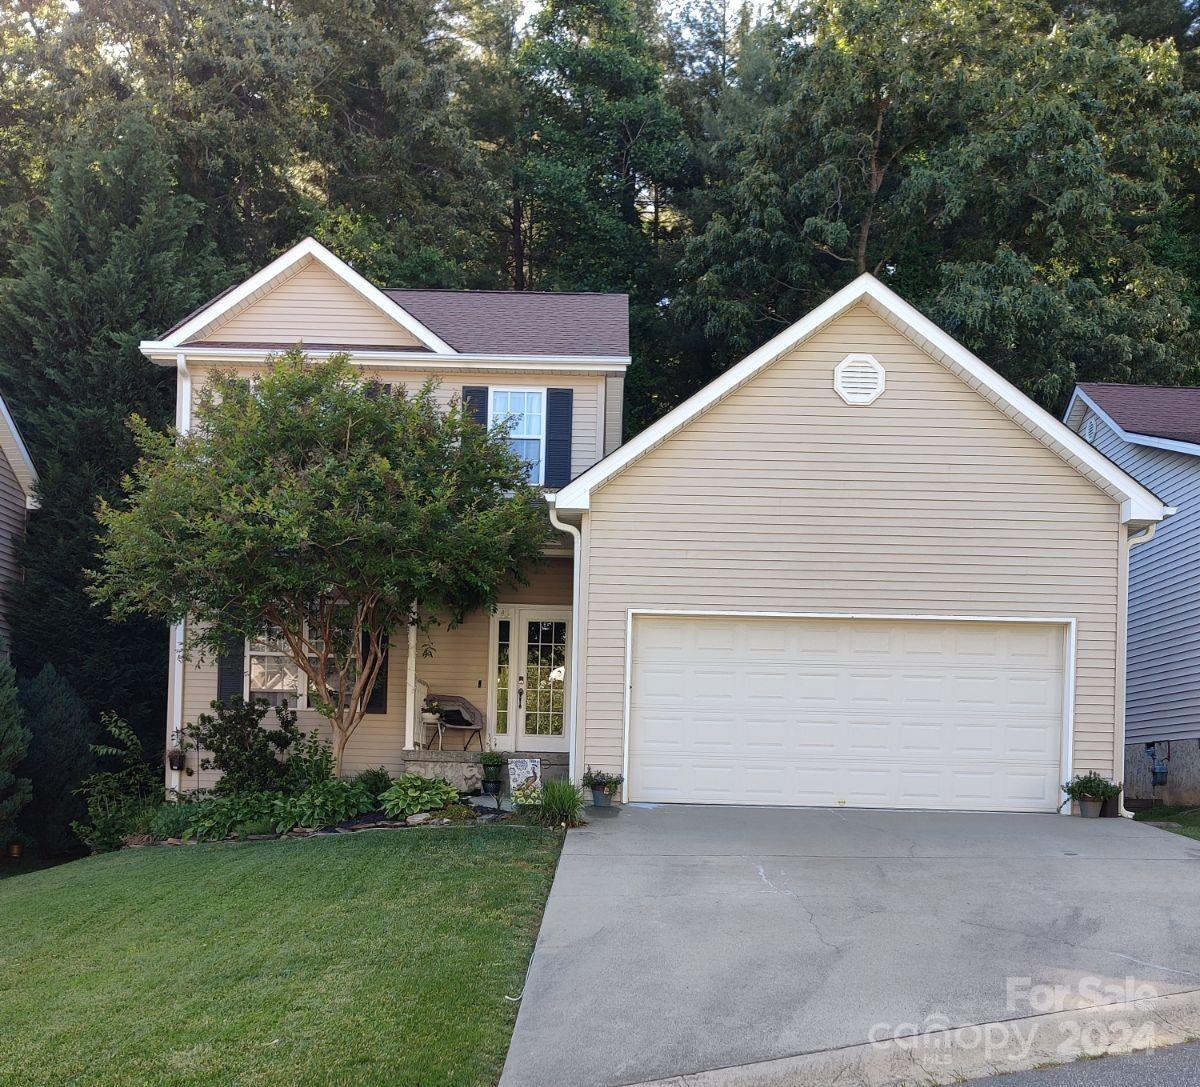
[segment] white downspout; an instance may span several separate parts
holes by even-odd
[[[185,673],[183,656],[185,633],[184,622],[179,622],[172,625],[170,633],[171,700],[169,715],[171,734],[168,738],[168,746],[177,738],[182,742],[183,716],[183,688]],[[181,435],[190,431],[192,382],[185,353],[180,352],[177,356],[177,384],[176,429]],[[170,789],[177,793],[181,792],[183,771],[172,770]]]
[[[1125,686],[1123,682],[1120,694],[1121,702],[1121,727],[1116,739],[1114,757],[1114,768],[1118,767],[1122,768],[1122,778],[1125,758]],[[1142,532],[1127,537],[1127,549],[1131,552],[1134,547],[1148,542],[1154,538],[1157,526],[1157,522],[1151,522]],[[1133,813],[1126,809],[1124,802],[1124,790],[1118,798],[1118,815],[1124,818],[1133,818]],[[1128,604],[1129,588],[1127,571],[1126,586],[1126,613],[1125,646],[1122,653],[1127,653],[1128,641]],[[1176,512],[1175,507],[1169,507],[1164,511],[1168,516]]]
[[[572,619],[571,627],[570,672],[571,683],[568,780],[576,782],[577,752],[578,693],[579,688],[578,649],[580,635],[579,626],[581,534],[578,527],[560,520],[557,514],[554,494],[546,494],[551,524],[557,529],[569,534],[573,541]]]

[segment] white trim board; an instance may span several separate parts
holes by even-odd
[[[315,259],[365,299],[436,353],[454,355],[454,349],[328,249],[312,237],[307,237],[232,290],[217,298],[160,341],[143,341],[141,348],[146,355],[155,350],[178,348],[211,324],[300,263]]]
[[[568,371],[583,374],[625,373],[631,362],[630,356],[543,356],[464,354],[447,356],[413,350],[363,349],[348,345],[344,348],[309,348],[299,341],[296,345],[311,359],[324,359],[341,354],[348,355],[352,364],[379,369],[453,371],[467,370],[490,371]],[[264,362],[283,353],[287,348],[245,345],[219,347],[209,346],[166,347],[157,341],[143,341],[140,346],[144,355],[158,365],[173,366],[181,353],[194,362]]]
[[[1123,440],[1131,444],[1200,456],[1200,444],[1170,439],[1166,439],[1125,430],[1111,415],[1098,405],[1094,399],[1077,386],[1074,391],[1063,417],[1065,423],[1070,426],[1069,420],[1078,403],[1082,403],[1105,423]]]
[[[622,784],[622,802],[628,803],[629,760],[634,620],[640,617],[669,617],[840,620],[861,620],[911,622],[957,622],[1050,625],[1063,627],[1065,636],[1063,719],[1060,752],[1060,766],[1063,782],[1070,781],[1074,771],[1073,755],[1077,642],[1077,620],[1073,617],[1002,616],[914,613],[761,611],[752,610],[630,608],[626,613],[624,661]],[[1065,792],[1061,794],[1060,814],[1071,814]]]
[[[0,396],[0,446],[8,456],[10,466],[24,495],[26,510],[36,510],[39,506],[35,489],[39,478],[28,449],[4,399]]]
[[[896,322],[900,328],[942,354],[963,377],[984,389],[1023,427],[1082,474],[1096,481],[1121,503],[1122,521],[1142,523],[1161,521],[1165,515],[1162,501],[1092,447],[868,272],[863,274],[604,459],[556,493],[556,507],[561,511],[581,511],[589,509],[591,493],[635,461],[857,303],[865,302]]]

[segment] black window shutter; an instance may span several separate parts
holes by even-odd
[[[217,664],[217,700],[227,704],[235,697],[243,697],[245,693],[245,678],[246,644],[244,640],[238,639],[219,654]]]
[[[488,387],[464,387],[462,391],[462,400],[465,412],[470,417],[486,428],[488,424]]]
[[[573,404],[573,389],[549,388],[546,394],[546,456],[543,484],[549,488],[558,488],[566,485],[571,479],[572,416]]]
[[[381,714],[387,712],[388,659],[389,655],[387,647],[385,645],[382,659],[375,684],[366,702],[365,712],[371,714]],[[365,655],[368,636],[364,633],[363,638]]]

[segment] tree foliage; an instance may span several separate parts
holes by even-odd
[[[135,445],[124,421],[133,412],[162,427],[173,415],[173,376],[141,357],[137,343],[162,331],[208,295],[222,276],[212,243],[200,229],[200,205],[177,192],[171,158],[159,148],[148,120],[134,114],[119,125],[112,148],[97,156],[88,144],[71,145],[55,168],[45,213],[14,258],[14,273],[0,291],[0,387],[27,440],[40,477],[39,506],[17,551],[25,576],[11,585],[8,600],[13,628],[13,660],[21,675],[35,676],[47,662],[78,692],[97,719],[104,710],[117,711],[150,745],[160,743],[167,634],[161,625],[138,619],[115,623],[105,610],[92,607],[85,593],[84,571],[96,563],[96,499],[118,495],[120,478],[135,459]]]
[[[76,791],[97,765],[92,746],[98,739],[98,722],[74,690],[51,664],[46,664],[36,676],[20,683],[20,694],[30,738],[26,757],[19,771],[31,781],[32,797],[20,820],[21,829],[35,842],[43,856],[61,853],[79,844],[71,831],[71,824],[84,816],[84,805]]]
[[[411,623],[424,629],[441,620],[457,624],[468,612],[495,605],[499,588],[521,578],[539,556],[548,530],[544,504],[501,430],[486,431],[455,402],[443,409],[431,388],[390,394],[360,378],[343,355],[315,365],[298,351],[280,357],[255,385],[226,372],[215,374],[199,394],[194,428],[184,436],[157,431],[141,420],[133,424],[142,457],[126,483],[127,504],[101,504],[105,551],[94,592],[120,619],[139,612],[174,622],[189,617],[187,649],[211,658],[235,639],[275,636],[308,678],[309,697],[332,721],[337,768],[347,741],[362,718],[392,632]]]
[[[770,74],[755,91],[759,105],[724,137],[737,176],[716,201],[716,212],[689,248],[684,304],[731,358],[763,340],[859,273],[872,272],[925,309],[987,360],[1050,407],[1060,404],[1076,379],[1177,381],[1191,376],[1194,347],[1182,278],[1154,258],[1153,244],[1200,137],[1198,101],[1184,90],[1175,48],[1114,38],[1110,23],[1093,17],[1065,26],[1035,2],[916,4],[908,0],[860,0],[856,4],[801,4],[785,25],[762,27],[759,46],[771,52]]]
[[[15,836],[18,816],[31,797],[30,779],[19,775],[19,769],[27,753],[30,736],[24,722],[24,712],[20,702],[16,675],[6,656],[0,654],[0,845],[7,845]]]

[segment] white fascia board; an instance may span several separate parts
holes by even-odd
[[[438,354],[455,354],[454,349],[324,246],[311,237],[307,237],[257,273],[201,311],[161,341],[150,342],[166,348],[177,348],[221,316],[237,306],[291,267],[306,258],[315,259],[354,290]]]
[[[1082,403],[1095,414],[1123,440],[1131,444],[1177,452],[1200,457],[1200,444],[1163,438],[1127,431],[1122,427],[1084,391],[1076,387],[1064,415],[1064,422],[1069,418],[1077,403]]]
[[[543,356],[472,354],[458,354],[448,357],[431,353],[399,350],[357,349],[351,345],[335,349],[311,349],[300,342],[297,346],[311,358],[324,359],[339,354],[350,355],[351,362],[374,367],[417,370],[428,369],[576,370],[580,371],[624,373],[630,365],[630,356]],[[144,355],[157,364],[173,367],[181,350],[193,361],[231,361],[262,362],[287,350],[280,347],[257,347],[253,345],[217,347],[203,346],[172,347],[164,341],[142,341],[139,346]]]
[[[949,359],[1023,419],[1028,429],[1047,445],[1069,455],[1105,481],[1123,498],[1122,515],[1125,520],[1158,521],[1164,517],[1162,501],[1092,447],[871,274],[864,273],[619,449],[557,492],[558,509],[589,509],[591,491],[793,348],[856,303],[868,298]]]
[[[27,510],[35,510],[40,507],[35,490],[39,477],[27,447],[5,401],[0,396],[0,424],[6,429],[10,447],[16,452],[16,461],[10,465],[22,490]]]

